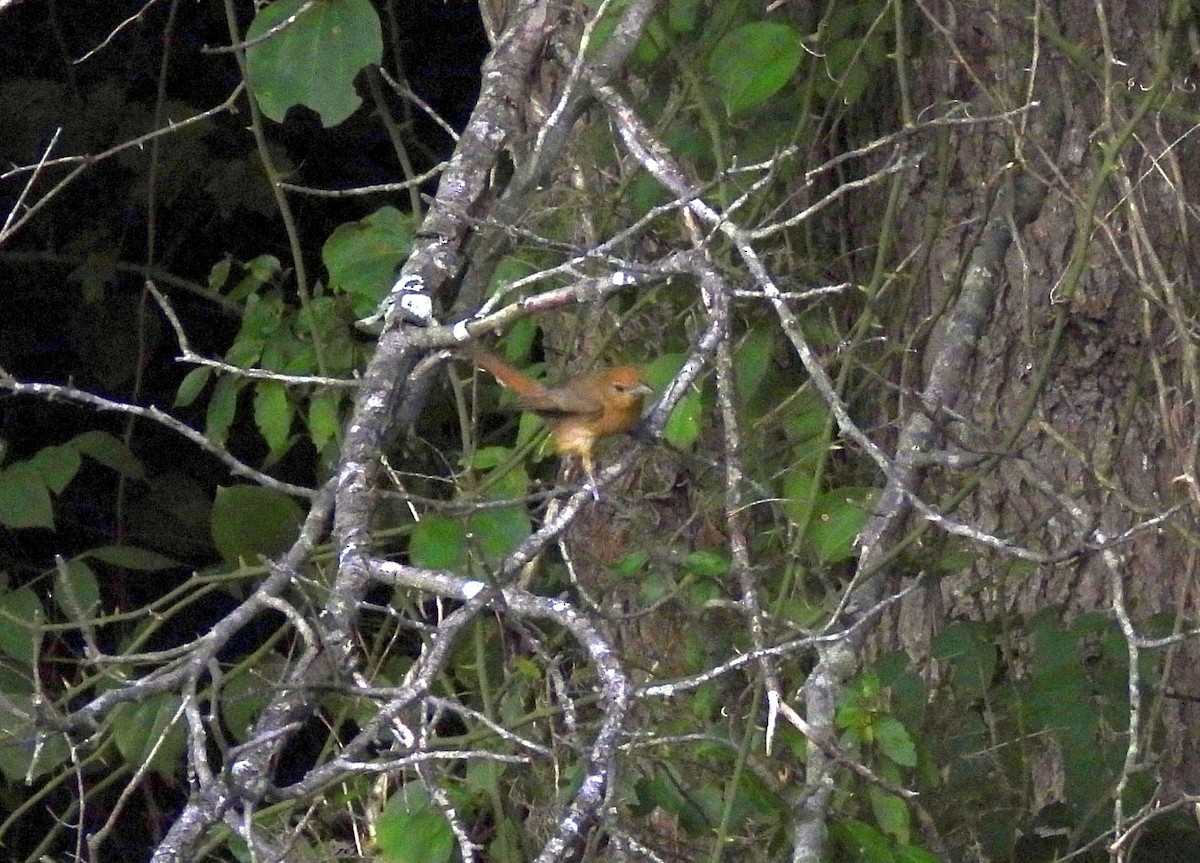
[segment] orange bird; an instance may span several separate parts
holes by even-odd
[[[473,349],[470,357],[478,367],[490,373],[503,385],[517,394],[517,407],[537,414],[550,428],[557,454],[578,456],[595,492],[594,450],[598,439],[632,430],[640,421],[644,397],[654,392],[645,384],[641,370],[633,366],[618,366],[605,371],[578,376],[552,388],[534,380],[485,350]]]

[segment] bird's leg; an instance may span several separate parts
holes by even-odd
[[[581,457],[583,468],[587,478],[587,482],[591,489],[593,500],[598,502],[600,497],[598,483],[594,473],[594,461],[589,454]]]

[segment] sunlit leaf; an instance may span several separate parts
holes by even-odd
[[[50,493],[40,472],[25,461],[0,469],[0,525],[12,528],[26,528],[39,527],[53,529],[55,525]]]
[[[322,259],[329,273],[331,288],[350,294],[353,299],[355,315],[367,315],[375,309],[393,283],[396,270],[409,254],[412,240],[412,218],[391,206],[386,206],[359,220],[339,225],[328,238],[322,250]]]
[[[414,565],[434,569],[452,569],[462,567],[466,562],[466,532],[462,521],[451,517],[438,515],[428,515],[417,524],[413,531],[409,548],[409,558]]]
[[[294,412],[288,400],[284,386],[280,382],[267,380],[258,382],[255,388],[254,407],[255,423],[267,444],[272,456],[276,457],[286,450]]]
[[[84,455],[130,479],[142,479],[146,476],[143,464],[120,439],[105,431],[93,430],[81,434],[68,441],[68,445]]]
[[[256,40],[298,12],[305,0],[278,0],[261,8],[247,31],[246,40],[253,43],[247,50],[249,82],[264,113],[277,122],[283,122],[288,109],[295,105],[305,105],[319,114],[325,128],[346,120],[362,102],[352,83],[361,68],[381,62],[382,56],[382,36],[378,16],[368,0],[321,0],[266,39]]]
[[[289,548],[295,540],[304,516],[300,507],[294,500],[279,492],[258,486],[240,485],[231,487],[218,487],[212,510],[211,523],[214,544],[224,560],[231,565],[236,565],[241,561],[254,561],[259,556],[272,557]]]
[[[41,640],[41,635],[33,630],[44,620],[45,614],[42,604],[36,593],[29,587],[23,587],[18,589],[0,594],[0,653],[16,659],[24,666],[28,666],[35,657],[34,643]]]
[[[759,21],[745,24],[735,29],[722,38],[709,57],[709,76],[722,93],[728,112],[734,114],[764,102],[784,86],[799,66],[804,54],[800,38],[792,27],[784,23]]]
[[[873,785],[868,788],[869,799],[876,823],[883,832],[901,844],[907,844],[910,837],[910,813],[904,800]]]

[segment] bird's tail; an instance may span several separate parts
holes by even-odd
[[[539,396],[545,393],[546,387],[492,354],[480,348],[474,347],[470,351],[470,358],[477,367],[491,374],[505,387],[515,392],[518,396],[527,397]]]

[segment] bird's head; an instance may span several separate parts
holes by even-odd
[[[609,404],[640,409],[643,399],[654,392],[645,382],[642,371],[635,366],[619,366],[605,372],[602,379],[605,392],[605,399]]]

